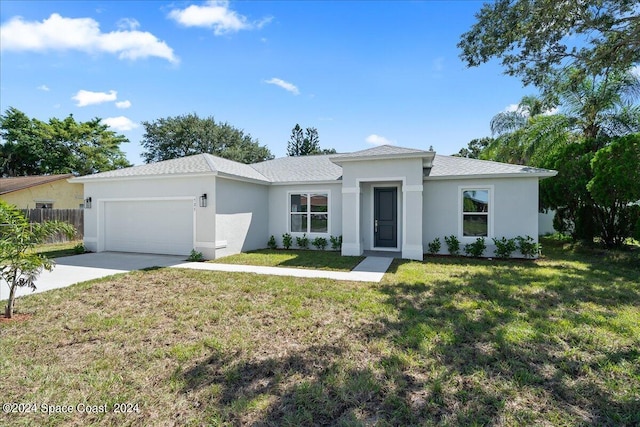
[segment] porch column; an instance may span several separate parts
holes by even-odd
[[[423,185],[403,185],[403,221],[402,252],[402,258],[406,259],[423,260],[422,230],[423,220]]]
[[[357,256],[362,255],[363,251],[360,235],[360,187],[358,183],[356,187],[344,187],[342,190],[342,234],[343,238],[341,254],[344,256]]]

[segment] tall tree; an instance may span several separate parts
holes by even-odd
[[[476,15],[477,20],[470,30],[462,35],[458,47],[462,50],[461,58],[470,67],[477,66],[496,58],[501,60],[507,74],[520,77],[525,85],[532,84],[541,89],[545,95],[552,95],[559,79],[566,67],[573,67],[585,75],[601,75],[612,69],[627,69],[640,61],[640,11],[637,0],[595,0],[573,1],[539,0],[497,0],[490,3],[485,3]]]
[[[112,131],[97,118],[84,122],[78,122],[70,115],[64,119],[51,118],[48,123],[29,117],[18,109],[11,107],[0,118],[0,134],[2,141],[0,148],[1,159],[0,166],[0,175],[5,176],[39,175],[44,174],[71,173],[82,175],[99,172],[130,166],[124,154],[120,149],[120,144],[128,142],[127,138]]]
[[[320,146],[319,137],[317,129],[313,127],[309,127],[304,130],[302,128],[299,124],[296,124],[292,130],[290,138],[287,147],[287,156],[301,156],[319,154],[335,154],[336,150],[332,148],[330,149],[322,149]]]
[[[196,114],[192,114],[158,119],[152,122],[142,122],[145,130],[141,143],[145,150],[142,155],[146,163],[166,160],[198,154],[207,153],[246,164],[272,159],[273,155],[266,146],[262,146],[249,135],[227,123],[217,123],[213,117],[201,118]]]
[[[468,147],[460,149],[458,153],[452,155],[458,157],[462,157],[475,159],[479,159],[483,151],[489,145],[493,142],[493,138],[487,137],[483,137],[485,138],[474,139],[468,143]]]

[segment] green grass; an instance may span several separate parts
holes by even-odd
[[[75,255],[77,254],[74,249],[77,245],[84,243],[80,240],[78,241],[73,241],[58,243],[52,243],[40,245],[36,248],[34,252],[38,253],[42,253],[50,258],[56,258],[68,256]]]
[[[360,256],[341,256],[339,252],[335,251],[299,250],[279,250],[264,249],[220,258],[212,262],[219,263],[281,267],[298,268],[306,268],[326,270],[346,271],[350,271],[362,261],[366,257]]]
[[[355,425],[487,425],[632,426],[640,424],[640,267],[633,253],[586,252],[545,241],[546,258],[536,261],[497,261],[436,257],[420,262],[396,260],[380,284],[169,269],[136,272],[18,299],[18,312],[33,315],[25,320],[0,323],[0,363],[3,402],[35,402],[61,405],[139,403],[139,414],[0,414],[0,425]]]

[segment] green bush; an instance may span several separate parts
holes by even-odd
[[[437,236],[432,242],[428,243],[428,252],[431,254],[437,254],[440,252],[441,246],[441,242],[439,238]]]
[[[200,262],[204,261],[204,257],[202,253],[197,251],[194,249],[193,248],[188,258],[187,257],[187,261],[194,262]]]
[[[460,251],[460,242],[456,236],[452,235],[450,236],[446,236],[444,237],[447,247],[449,254],[456,256],[459,255]]]
[[[467,256],[477,257],[481,257],[486,249],[485,239],[481,237],[477,239],[474,243],[466,244],[464,247],[464,251]]]
[[[330,239],[332,250],[338,251],[341,250],[342,242],[342,235],[336,237],[334,236],[330,236]]]
[[[321,250],[325,250],[325,249],[327,246],[328,242],[326,238],[320,237],[316,237],[312,242],[312,243],[317,249]]]
[[[296,237],[296,243],[299,248],[304,249],[308,249],[309,244],[309,240],[305,233],[302,237]]]
[[[287,233],[284,233],[282,236],[282,244],[285,249],[290,249],[293,243],[293,240],[291,234]]]
[[[271,235],[267,243],[269,248],[273,250],[276,249],[277,249],[277,243],[274,235]]]
[[[535,242],[532,237],[528,236],[525,237],[519,236],[516,239],[518,243],[518,249],[525,258],[532,258],[539,254],[540,250],[540,244],[536,243]]]
[[[512,254],[517,248],[516,239],[512,238],[513,239],[506,239],[504,236],[500,239],[493,238],[493,241],[496,247],[494,251],[494,255],[498,258],[510,258]]]
[[[81,243],[80,243],[75,246],[74,245],[73,252],[76,254],[83,254],[87,251],[86,250],[85,246]]]

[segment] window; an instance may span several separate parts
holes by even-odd
[[[51,202],[36,202],[35,208],[38,209],[52,209],[53,207],[53,203]]]
[[[489,225],[490,193],[490,189],[462,189],[462,235],[472,237],[489,237]]]
[[[291,193],[289,199],[290,231],[304,233],[328,233],[328,193]]]

